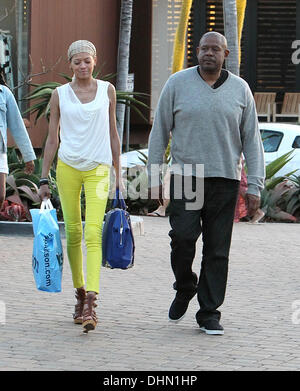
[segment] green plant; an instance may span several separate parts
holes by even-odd
[[[268,190],[273,188],[287,177],[288,177],[294,174],[297,170],[295,170],[283,176],[276,177],[277,172],[283,167],[293,158],[292,154],[294,151],[294,149],[284,154],[268,164],[266,167],[266,184],[265,186]]]
[[[260,207],[265,214],[265,218],[280,221],[289,221],[296,222],[298,217],[295,214],[296,210],[298,213],[298,208],[295,208],[296,204],[295,197],[293,198],[294,202],[292,205],[292,199],[289,207],[287,208],[288,200],[295,191],[295,186],[291,180],[296,170],[289,173],[284,176],[277,177],[276,175],[279,170],[293,158],[292,154],[295,150],[291,150],[273,161],[266,166],[266,176],[265,187],[261,193],[261,205]]]
[[[300,189],[295,189],[294,191],[289,194],[289,199],[288,197],[286,208],[286,212],[289,213],[294,216],[298,219],[300,218]]]
[[[31,217],[29,211],[32,208],[38,208],[40,204],[40,199],[38,195],[38,190],[39,180],[41,176],[42,170],[43,159],[38,157],[35,161],[35,171],[31,174],[24,174],[24,164],[15,147],[9,148],[7,153],[8,159],[9,175],[6,182],[6,200],[12,203],[20,205],[25,209],[26,220],[31,221]],[[49,178],[49,184],[52,196],[51,198],[53,205],[58,210],[58,216],[62,216],[56,180],[55,162],[50,169]]]
[[[261,193],[261,201],[260,208],[265,214],[264,219],[288,221],[297,221],[296,217],[286,209],[286,196],[291,194],[293,186],[289,180],[297,170],[292,171],[284,176],[276,176],[280,169],[286,165],[293,157],[292,155],[294,151],[294,149],[279,157],[267,165],[266,166],[266,176],[264,188]],[[245,168],[247,170],[246,165]]]
[[[261,197],[261,208],[265,214],[265,217],[268,218],[279,221],[287,221],[296,222],[298,218],[288,211],[286,207],[286,196],[292,192],[294,185],[287,179],[286,179],[279,183],[273,188],[269,190],[265,188],[262,192]]]
[[[138,150],[139,158],[141,161],[141,165],[129,168],[124,175],[124,182],[126,186],[127,190],[127,198],[126,202],[130,213],[139,214],[146,214],[157,207],[157,201],[148,198],[148,177],[146,168],[147,166],[148,156],[144,153]],[[164,176],[169,163],[171,159],[170,150],[170,143],[169,143],[164,156],[164,164],[162,174]]]
[[[155,201],[148,199],[148,180],[147,176],[146,167],[140,166],[136,166],[128,169],[124,170],[122,175],[123,179],[123,183],[125,188],[124,196],[128,212],[132,214],[141,215],[147,214],[150,208],[156,205]],[[110,177],[110,184],[108,202],[107,201],[106,211],[110,211],[115,192],[115,174],[112,169]],[[146,160],[147,156],[143,154],[143,155]]]
[[[298,219],[300,218],[300,176],[298,176],[292,175],[289,179],[293,185],[287,194],[284,200],[284,207],[287,213],[289,213],[294,216]]]
[[[9,171],[10,173],[14,171],[14,170],[23,169],[24,169],[25,166],[21,158],[18,154],[16,148],[12,147],[9,147],[7,150],[7,156]]]
[[[149,202],[147,193],[148,189],[148,179],[145,167],[133,167],[128,170],[128,176],[124,179],[124,183],[127,189],[127,196],[126,203],[130,212],[136,214],[143,214],[147,211]]]
[[[38,189],[35,183],[25,178],[19,178],[18,185],[16,179],[14,175],[10,174],[6,180],[6,189],[7,194],[6,196],[6,200],[16,204],[20,205],[24,208],[27,221],[31,221],[31,217],[29,211],[32,205],[37,205],[40,201],[39,197],[37,193]]]

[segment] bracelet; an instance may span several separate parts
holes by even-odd
[[[39,186],[45,185],[49,185],[49,182],[47,178],[41,178],[39,181]]]

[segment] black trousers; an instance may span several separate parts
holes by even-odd
[[[179,199],[175,199],[178,189],[178,182],[184,188],[184,178],[172,175],[170,185],[170,221],[171,229],[169,233],[171,240],[171,264],[175,279],[174,288],[177,292],[176,297],[181,301],[189,300],[197,293],[200,309],[195,316],[198,323],[208,319],[220,319],[221,313],[216,309],[224,302],[227,280],[229,255],[235,209],[240,181],[223,178],[212,178],[198,179],[203,182],[202,190],[197,188],[196,178],[192,176],[192,190],[196,192],[194,199],[187,199],[184,195]],[[196,243],[201,233],[203,243],[202,258],[199,281],[196,274],[192,272],[192,265],[195,257]],[[187,210],[187,202],[195,202],[196,198],[201,199],[202,195],[203,205],[195,210]]]

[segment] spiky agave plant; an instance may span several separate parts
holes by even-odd
[[[291,179],[296,170],[286,174],[285,176],[276,176],[279,170],[293,158],[292,154],[295,150],[291,150],[273,161],[266,166],[266,178],[265,187],[261,193],[261,208],[265,214],[265,216],[278,221],[290,221],[294,222],[298,219],[293,215],[297,208],[294,209],[292,205],[288,208],[286,199],[290,197],[294,192],[294,187],[292,184]]]
[[[268,164],[266,167],[266,182],[265,186],[266,190],[268,190],[272,189],[278,184],[288,177],[289,177],[294,174],[297,170],[294,170],[288,173],[284,176],[275,176],[281,168],[285,166],[293,157],[292,155],[294,151],[295,150],[291,150],[276,159]]]

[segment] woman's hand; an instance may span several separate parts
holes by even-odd
[[[50,199],[51,197],[51,193],[49,187],[49,185],[45,184],[43,185],[41,185],[39,190],[38,193],[39,196],[42,202],[45,199]]]
[[[34,171],[35,166],[34,161],[29,161],[25,163],[25,166],[24,173],[29,175],[33,173]]]
[[[125,187],[122,176],[121,178],[117,178],[116,181],[116,188],[118,188],[120,192],[124,194],[125,192]]]

